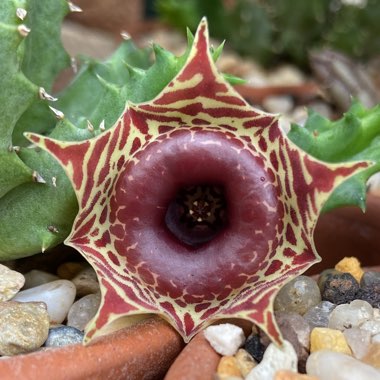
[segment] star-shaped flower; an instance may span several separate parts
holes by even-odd
[[[182,70],[154,100],[141,104],[128,104],[122,116],[112,128],[93,139],[81,142],[63,142],[32,134],[28,135],[31,141],[50,152],[61,164],[72,182],[79,204],[79,212],[66,243],[80,251],[97,272],[101,287],[102,301],[99,311],[87,328],[86,337],[91,339],[109,324],[121,317],[133,318],[143,314],[159,314],[175,327],[186,340],[217,319],[232,317],[247,319],[258,325],[276,342],[281,343],[281,337],[273,316],[273,300],[280,287],[320,260],[313,243],[313,232],[322,206],[336,186],[349,176],[366,167],[368,163],[326,164],[315,160],[292,144],[279,129],[277,117],[254,109],[243,100],[217,71],[210,54],[206,21],[202,20],[198,29],[191,52]]]

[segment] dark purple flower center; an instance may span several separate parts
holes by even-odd
[[[193,247],[197,247],[202,244],[210,241],[226,227],[228,219],[227,210],[227,204],[224,193],[223,187],[219,185],[212,185],[202,184],[200,185],[188,186],[180,188],[175,197],[170,203],[165,215],[165,221],[166,225],[173,235],[183,243]]]

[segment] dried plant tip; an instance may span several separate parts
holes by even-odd
[[[123,39],[125,40],[129,40],[131,39],[131,35],[126,31],[122,31],[120,34]]]
[[[27,15],[27,11],[23,8],[17,8],[16,13],[16,15],[19,19],[24,20]]]
[[[20,152],[20,146],[16,146],[10,145],[8,149],[9,152],[13,152],[17,153]]]
[[[57,119],[60,120],[64,119],[64,114],[63,112],[56,109],[50,106],[49,107],[54,114]]]
[[[87,122],[87,128],[90,132],[94,132],[94,127],[90,121],[88,119]]]
[[[76,74],[78,72],[78,68],[77,61],[75,58],[76,57],[71,57],[71,67],[72,69],[74,74]]]
[[[53,101],[53,102],[58,100],[58,99],[47,93],[45,89],[42,87],[39,88],[39,93],[40,99],[44,100]]]
[[[56,177],[53,176],[51,180],[52,180],[52,183],[53,187],[57,187],[56,181]]]
[[[81,8],[70,1],[68,1],[68,5],[71,12],[83,12],[83,10]]]
[[[47,228],[50,232],[55,233],[59,233],[59,232],[58,228],[52,225],[49,225]]]
[[[21,36],[25,37],[30,33],[31,29],[26,26],[27,25],[22,24],[18,26],[18,32],[19,32]]]
[[[105,131],[105,120],[103,119],[100,124],[99,127],[99,128],[102,132]]]
[[[41,183],[46,183],[46,182],[43,178],[37,171],[33,171],[32,176],[34,182]]]

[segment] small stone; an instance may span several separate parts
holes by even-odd
[[[298,362],[298,370],[301,372],[305,372],[306,361],[308,357],[309,353],[310,341],[310,335],[311,329],[309,325],[302,316],[296,313],[278,312],[275,315],[277,324],[282,334],[283,338],[290,342],[295,350],[297,354]]]
[[[275,113],[285,114],[290,112],[293,108],[294,106],[294,102],[292,98],[290,96],[286,95],[280,95],[276,96],[272,95],[274,96],[269,96],[264,99],[262,103],[263,106],[268,112]]]
[[[285,369],[297,372],[297,355],[293,347],[290,342],[284,340],[283,346],[281,348],[273,343],[271,343],[265,351],[263,359],[260,364],[253,368],[246,378],[246,380],[273,380],[276,371]]]
[[[274,301],[274,307],[275,311],[282,311],[295,312],[302,315],[309,309],[321,302],[321,295],[316,281],[307,276],[298,276],[281,288]]]
[[[315,352],[321,350],[328,350],[347,354],[351,355],[351,351],[343,334],[340,330],[338,330],[327,328],[321,328],[317,327],[312,330],[310,337],[311,341],[310,348],[310,352]]]
[[[24,275],[25,279],[25,283],[23,289],[23,290],[31,288],[47,283],[57,280],[59,280],[59,277],[53,274],[44,271],[38,270],[32,270],[30,271]]]
[[[22,303],[11,301],[0,303],[0,355],[13,355],[30,352],[35,350],[42,346],[48,335],[49,327],[49,318],[45,304],[41,302]]]
[[[329,323],[328,327],[334,329],[342,330],[354,327],[357,327],[366,321],[372,319],[373,315],[373,309],[371,305],[365,301],[359,300],[355,300],[348,304],[338,305],[332,312],[329,319]]]
[[[307,374],[315,376],[320,380],[372,380],[379,379],[380,375],[380,372],[373,367],[366,364],[348,355],[343,354],[326,350],[315,352],[310,355],[307,362]]]
[[[90,294],[98,293],[100,289],[96,273],[92,267],[87,267],[80,271],[72,280],[76,288],[77,292],[77,296],[80,297]]]
[[[343,273],[331,268],[322,271],[319,276],[317,282],[321,292],[322,293],[324,289],[327,278],[334,274],[339,274]]]
[[[79,330],[83,331],[88,323],[95,315],[98,310],[100,304],[101,298],[99,293],[95,294],[90,294],[81,298],[72,305],[68,313],[67,320],[67,325],[77,328]]]
[[[374,319],[373,319],[365,322],[360,325],[360,329],[364,330],[369,332],[371,336],[374,335],[380,334],[380,320]]]
[[[320,380],[316,378],[316,377],[298,373],[292,372],[294,371],[284,370],[278,370],[275,375],[274,380]]]
[[[303,315],[304,319],[308,322],[311,328],[318,327],[328,327],[329,318],[332,311],[336,306],[336,305],[328,301],[322,301],[317,305],[311,308]]]
[[[380,272],[367,271],[369,272],[364,272],[364,273],[361,279],[360,284],[361,287],[370,287],[372,286],[380,283]]]
[[[353,354],[357,359],[361,359],[365,355],[368,350],[369,346],[371,342],[371,336],[370,332],[369,332],[356,327],[348,329],[343,332],[347,342]]]
[[[235,355],[237,365],[243,377],[245,378],[248,374],[257,364],[257,363],[254,359],[245,349],[241,348],[240,348]]]
[[[378,369],[380,369],[380,343],[374,343],[370,345],[366,354],[361,360],[365,363],[366,363]]]
[[[256,335],[249,335],[244,345],[244,349],[259,363],[263,358],[265,350],[265,346],[262,343],[260,338],[258,334],[254,334]]]
[[[223,356],[220,361],[217,368],[217,373],[221,379],[223,379],[227,376],[230,377],[232,376],[241,378],[241,373],[237,365],[236,357],[232,356]]]
[[[373,283],[375,284],[360,287],[359,291],[356,295],[356,299],[358,299],[366,301],[373,306],[373,307],[378,308],[380,307],[380,283]]]
[[[377,335],[372,336],[371,342],[374,343],[380,343],[380,334],[375,334]]]
[[[61,326],[55,327],[50,329],[47,339],[44,345],[46,347],[59,347],[83,342],[84,333],[77,329],[73,327],[69,326]]]
[[[204,335],[207,340],[217,353],[227,356],[232,356],[237,352],[238,348],[242,346],[245,340],[244,332],[241,328],[232,324],[227,323],[223,324],[215,325],[207,327],[204,331]]]
[[[83,262],[68,262],[61,264],[57,269],[57,275],[62,279],[72,280],[79,272],[88,267],[88,264]]]
[[[349,273],[355,278],[358,283],[360,283],[362,277],[364,273],[364,272],[359,261],[356,257],[345,257],[335,265],[335,269],[341,272],[345,273]]]
[[[67,280],[58,280],[19,292],[13,300],[21,302],[27,302],[40,301],[46,303],[51,323],[56,324],[62,323],[66,317],[69,310],[74,301],[76,292],[74,284]]]
[[[6,301],[12,298],[21,289],[24,284],[25,279],[22,274],[8,268],[7,266],[0,264],[0,302]]]
[[[339,273],[337,274],[332,274],[328,275],[324,283],[324,287],[321,292],[323,300],[329,301],[337,305],[346,303],[350,302],[355,299],[356,294],[359,290],[359,284],[351,274],[347,273]]]

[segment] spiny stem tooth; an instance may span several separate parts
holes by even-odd
[[[27,25],[22,24],[18,26],[18,31],[22,37],[28,37],[26,36],[30,33],[31,29],[26,26]]]
[[[78,6],[73,3],[74,2],[68,1],[68,5],[71,12],[83,12],[83,10]]]
[[[27,11],[23,8],[17,8],[16,13],[16,15],[19,19],[24,20],[27,15]]]
[[[88,119],[87,122],[87,128],[90,132],[94,132],[94,127],[90,121]]]
[[[49,225],[47,228],[50,232],[55,233],[59,233],[59,231],[57,227],[53,225]]]
[[[99,128],[102,132],[105,131],[105,120],[103,119],[100,124],[99,127]]]
[[[34,182],[41,183],[46,183],[46,182],[43,178],[37,171],[33,171],[32,176]]]
[[[78,64],[76,59],[74,58],[76,57],[71,57],[70,60],[71,70],[73,70],[73,72],[75,75],[78,71]]]
[[[56,180],[57,180],[56,177],[53,176],[51,180],[52,180],[52,183],[53,187],[57,187]]]
[[[52,101],[54,102],[58,100],[58,99],[54,97],[48,93],[46,91],[43,87],[40,87],[39,90],[39,95],[40,99],[45,100]]]
[[[129,40],[131,39],[131,35],[126,31],[122,31],[120,34],[123,39],[125,40]]]
[[[54,108],[50,106],[49,107],[54,114],[57,119],[59,120],[63,120],[64,118],[64,113],[61,111]]]

